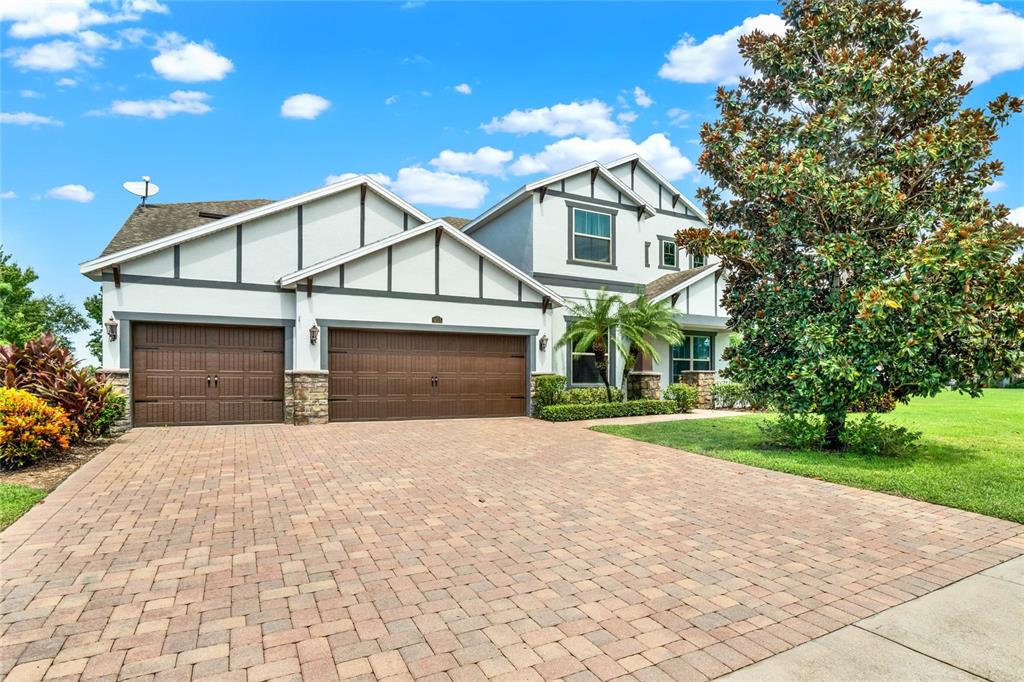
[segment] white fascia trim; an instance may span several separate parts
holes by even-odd
[[[596,168],[601,176],[610,182],[626,196],[633,200],[636,205],[641,206],[651,215],[655,215],[654,210],[650,207],[648,202],[611,173],[608,169],[597,161],[592,161],[587,163],[526,185],[525,189],[530,192],[550,184]]]
[[[652,298],[652,302],[657,302],[663,300],[701,280],[706,277],[721,270],[721,264],[716,264],[715,266],[688,279],[683,281],[658,295]]]
[[[462,227],[462,231],[468,234],[511,207],[529,193],[524,185],[516,190]]]
[[[508,262],[478,242],[443,220],[437,219],[412,229],[398,233],[354,250],[325,260],[281,277],[279,282],[282,287],[296,286],[298,282],[330,269],[358,259],[375,252],[440,228],[447,234],[513,277],[521,281],[542,296],[548,297],[552,302],[560,306],[564,304],[564,299],[558,294]]]
[[[669,188],[677,196],[706,223],[707,221],[706,214],[689,199],[669,181],[654,168],[648,161],[638,154],[634,153],[616,160],[606,165],[609,169],[617,167],[624,164],[635,160],[651,175],[663,185]]]
[[[165,248],[201,237],[223,229],[257,219],[365,184],[381,197],[424,222],[431,221],[429,216],[385,188],[369,176],[361,175],[230,216],[140,245],[126,249],[82,263],[80,267],[80,273],[85,274],[143,256]]]

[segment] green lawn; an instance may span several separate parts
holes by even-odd
[[[0,483],[0,529],[6,528],[46,495],[45,491],[38,489],[20,485]]]
[[[755,466],[918,499],[1024,523],[1024,390],[990,389],[978,400],[949,391],[931,399],[917,399],[882,418],[924,433],[918,453],[900,459],[807,451],[774,450],[760,447],[758,423],[771,416],[756,415],[623,426],[595,426],[594,430]]]

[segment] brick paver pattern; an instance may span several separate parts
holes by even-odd
[[[1,536],[0,672],[8,681],[36,679],[352,679],[508,680],[706,679],[734,670],[1023,553],[1023,526],[952,509],[748,467],[560,425],[515,419],[430,422],[136,429],[120,439]]]

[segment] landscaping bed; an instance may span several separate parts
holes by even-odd
[[[896,458],[832,452],[772,449],[763,447],[759,425],[772,415],[756,414],[700,420],[672,421],[634,425],[594,425],[594,430],[736,462],[936,503],[1024,523],[1024,390],[989,389],[978,400],[950,391],[931,399],[916,399],[881,417],[883,421],[922,432],[919,448],[914,453]]]

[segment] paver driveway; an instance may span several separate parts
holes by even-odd
[[[638,679],[699,679],[725,673],[1024,552],[1024,527],[978,515],[757,469],[561,425],[516,419],[314,426],[208,427],[134,430],[94,460],[4,534],[0,643],[7,680],[45,677],[196,679],[210,676],[237,679],[364,677],[606,679],[631,674]]]

